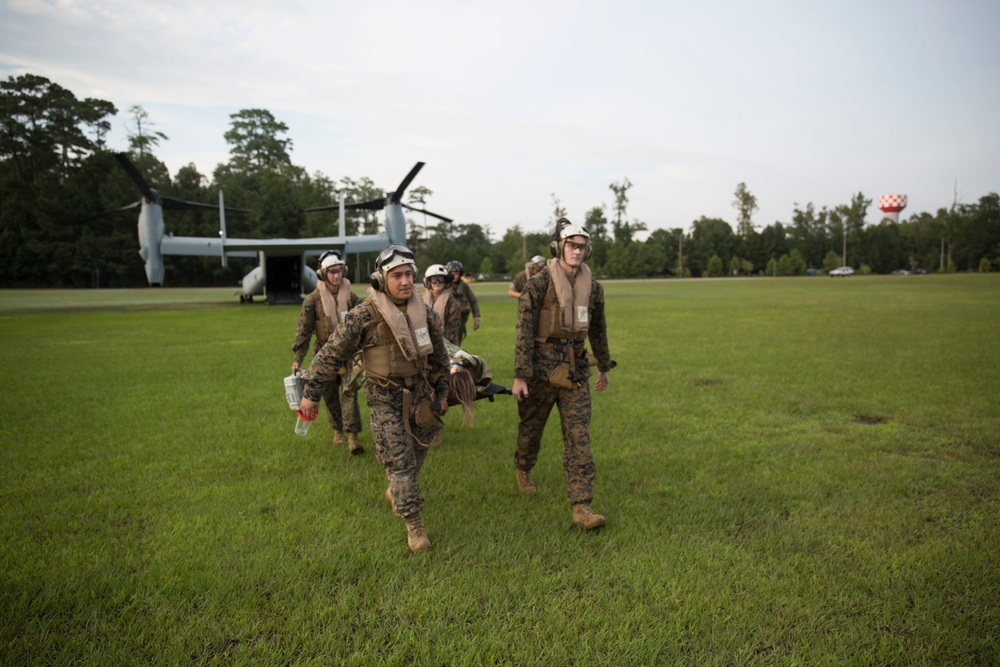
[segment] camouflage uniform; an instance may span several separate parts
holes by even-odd
[[[461,325],[458,338],[452,341],[460,346],[467,333],[467,323],[470,311],[474,318],[479,318],[480,316],[478,301],[470,286],[461,279],[451,287],[453,298],[457,301],[461,315]]]
[[[529,395],[517,403],[520,417],[517,446],[514,457],[517,470],[530,471],[536,464],[546,423],[553,406],[558,408],[564,445],[563,466],[567,479],[567,493],[570,504],[590,503],[593,498],[596,470],[591,451],[589,429],[591,406],[589,379],[573,389],[562,389],[549,384],[548,377],[563,359],[563,353],[551,345],[536,345],[535,334],[539,313],[551,281],[548,267],[530,279],[519,300],[515,354],[515,377],[525,379]],[[603,288],[597,281],[592,279],[589,304],[589,340],[600,371],[605,372],[616,366],[610,357],[607,336]],[[585,376],[591,376],[588,368]],[[582,341],[576,346],[583,347]]]
[[[526,270],[523,270],[515,276],[508,288],[514,292],[523,293],[530,278]]]
[[[443,336],[446,341],[453,342],[460,340],[462,336],[463,322],[460,302],[456,298],[452,295],[446,308],[443,320],[439,320],[443,328]]]
[[[369,375],[365,390],[369,410],[376,458],[386,471],[396,515],[404,519],[419,514],[425,505],[419,487],[419,474],[428,449],[415,442],[406,432],[404,424],[404,385],[379,380]],[[369,344],[386,344],[369,336],[369,330],[377,327],[381,318],[374,306],[369,309],[367,300],[346,315],[304,375],[305,384],[303,396],[316,402],[326,385],[333,381],[341,368],[349,366],[354,354],[367,339]],[[421,399],[448,400],[448,356],[440,330],[440,318],[421,302],[427,311],[428,327],[433,346],[427,365],[416,378],[410,389],[409,421],[412,435],[422,443],[430,444],[441,429],[441,421],[424,428],[416,426],[413,418]]]
[[[315,334],[316,338],[313,350],[314,357],[325,344],[330,334],[327,315],[324,310],[320,290],[327,289],[326,284],[321,282],[314,291],[307,295],[302,307],[292,348],[295,355],[294,361],[301,365],[306,355],[311,338]],[[360,433],[362,429],[360,410],[356,391],[342,390],[343,375],[339,375],[326,386],[322,397],[328,413],[328,423],[334,431],[345,431],[349,433]],[[337,304],[345,311],[349,311],[361,301],[352,291],[346,305]],[[333,293],[335,302],[338,295]]]

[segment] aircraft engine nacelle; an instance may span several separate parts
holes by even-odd
[[[386,206],[386,231],[390,244],[407,244],[406,231],[407,226],[404,213],[402,207],[398,205]]]
[[[164,226],[162,208],[159,204],[154,204],[146,201],[141,209],[138,221],[138,235],[140,246],[139,253],[144,262],[149,286],[162,286],[164,279],[164,266],[160,246],[164,231]]]
[[[244,276],[241,282],[243,297],[263,296],[266,282],[265,272],[263,266],[258,266]]]
[[[301,274],[301,278],[302,292],[306,294],[310,293],[317,288],[319,280],[315,270],[308,266],[303,262]]]

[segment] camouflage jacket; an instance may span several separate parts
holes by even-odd
[[[477,298],[468,284],[461,280],[451,287],[453,296],[458,302],[461,308],[461,312],[465,315],[471,310],[473,317],[480,318],[480,312]]]
[[[516,378],[546,378],[562,360],[562,355],[558,350],[536,346],[535,333],[539,314],[551,281],[547,267],[529,280],[518,301],[514,374]],[[593,355],[598,359],[598,371],[606,372],[617,364],[611,360],[608,343],[603,288],[597,280],[592,278],[589,305],[589,321],[588,336]]]
[[[444,320],[436,320],[441,322],[443,335],[446,341],[454,342],[460,339],[461,335],[462,324],[461,309],[459,303],[452,297],[446,309]]]
[[[317,318],[327,316],[323,309],[320,289],[327,289],[321,282],[316,289],[307,296],[303,304],[292,347],[295,356],[294,361],[301,364],[307,354],[310,340],[315,332],[317,336],[313,351],[314,356],[326,342],[317,332]],[[360,303],[360,299],[355,293],[351,292],[348,302],[342,309],[348,311]]]
[[[327,342],[314,358],[303,376],[304,382],[303,396],[316,402],[322,398],[323,387],[334,379],[341,369],[349,367],[355,353],[360,349],[369,329],[377,325],[381,318],[376,309],[366,307],[367,299],[346,314]],[[441,332],[440,318],[428,307],[419,302],[426,310],[433,350],[429,356],[426,371],[434,379],[432,386],[439,401],[447,398],[449,385],[449,358]]]
[[[522,270],[514,278],[509,287],[509,289],[519,293],[523,292],[527,284],[529,277],[526,271]]]

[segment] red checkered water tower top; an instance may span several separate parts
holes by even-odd
[[[895,222],[898,222],[899,213],[907,206],[907,195],[891,194],[893,195],[883,195],[878,198],[878,208],[884,213],[884,217],[890,219]]]

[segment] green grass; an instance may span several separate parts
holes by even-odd
[[[570,528],[557,419],[551,418],[535,477],[541,491],[532,498],[516,494],[512,463],[517,417],[511,397],[478,403],[474,427],[460,427],[458,410],[448,413],[444,447],[430,453],[422,478],[432,552],[413,556],[405,547],[405,529],[383,500],[384,474],[372,456],[366,424],[364,458],[331,448],[325,422],[298,439],[280,382],[289,373],[296,308],[237,305],[231,290],[155,290],[75,292],[0,291],[0,662],[7,664],[307,664],[466,665],[997,664],[1000,650],[1000,275],[614,282],[606,284],[614,369],[609,391],[594,395],[593,446],[599,474],[594,508],[608,517],[607,528],[585,535]],[[515,305],[502,285],[478,285],[484,323],[466,345],[489,360],[499,382],[511,382]]]

